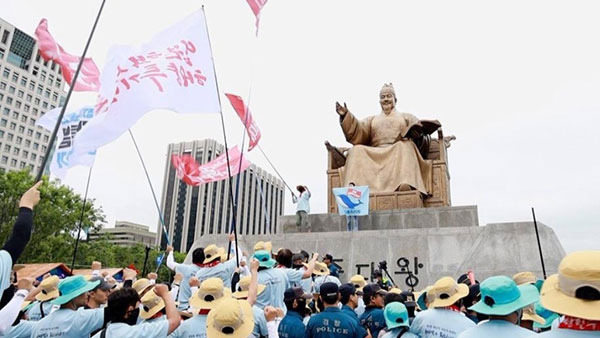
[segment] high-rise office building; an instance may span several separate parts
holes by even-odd
[[[185,252],[191,247],[195,240],[206,234],[225,234],[229,233],[232,220],[231,215],[233,211],[230,202],[230,192],[228,179],[192,187],[177,178],[176,172],[171,163],[171,154],[188,154],[194,157],[198,163],[206,163],[214,159],[224,152],[224,146],[213,140],[207,139],[199,141],[170,144],[168,148],[161,206],[164,216],[164,221],[172,244],[176,250]],[[276,233],[278,216],[283,215],[284,197],[284,185],[280,180],[253,164],[239,175],[239,193],[237,206],[236,223],[238,233],[247,235]],[[157,230],[157,244],[164,248],[167,244],[160,223]],[[233,195],[235,199],[237,175],[232,178]]]
[[[34,172],[39,170],[51,133],[40,127],[35,125],[36,121],[47,111],[61,105],[65,98],[64,83],[59,66],[53,62],[45,62],[39,54],[37,40],[0,18],[0,171],[19,170],[27,168]]]
[[[103,228],[96,232],[89,233],[89,240],[95,240],[104,236],[109,236],[108,242],[121,246],[133,246],[137,244],[141,244],[153,246],[155,244],[156,232],[150,232],[148,226],[125,221],[115,221],[115,228]]]

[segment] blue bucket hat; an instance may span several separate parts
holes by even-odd
[[[86,292],[90,291],[100,284],[99,280],[92,282],[88,282],[85,277],[81,275],[74,276],[68,277],[63,280],[58,284],[58,288],[61,295],[52,301],[50,302],[55,305],[61,305],[66,303]]]
[[[540,302],[538,302],[534,304],[535,313],[541,317],[545,320],[545,324],[541,324],[536,322],[533,323],[535,329],[536,328],[545,328],[543,329],[550,327],[554,321],[555,320],[560,317],[560,315],[549,310],[543,307]]]
[[[510,278],[506,276],[494,276],[486,279],[480,284],[481,300],[468,309],[481,314],[490,315],[507,315],[527,306],[539,301],[539,292],[535,286],[529,284],[517,286],[515,282]]]
[[[276,260],[273,259],[270,252],[265,250],[260,250],[255,252],[254,251],[253,258],[254,258],[259,261],[259,266],[262,267],[271,268],[276,265]]]
[[[403,326],[408,327],[409,325],[409,320],[407,308],[400,302],[392,302],[385,306],[384,311],[384,316],[386,324],[388,329],[391,330],[395,328]]]

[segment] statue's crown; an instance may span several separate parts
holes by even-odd
[[[393,87],[392,83],[386,83],[388,84],[384,84],[380,91],[380,95],[386,93],[392,93],[394,96],[395,98],[395,91]]]

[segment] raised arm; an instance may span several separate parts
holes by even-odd
[[[370,140],[370,117],[363,121],[358,120],[348,109],[345,102],[343,106],[336,102],[336,111],[340,118],[340,124],[343,132],[345,136],[346,140],[354,145],[363,144],[369,144]]]
[[[39,181],[32,187],[22,195],[19,205],[19,214],[17,220],[14,225],[11,235],[4,245],[2,249],[6,251],[10,254],[13,264],[17,261],[31,237],[31,233],[33,225],[33,208],[40,202],[40,193],[38,189],[43,182]]]
[[[167,319],[169,323],[168,334],[172,333],[180,324],[181,318],[178,312],[174,302],[169,293],[166,285],[161,284],[154,286],[154,292],[160,297],[161,297],[165,304],[165,308]]]
[[[315,265],[319,255],[318,253],[313,253],[313,255],[311,259],[308,263],[307,266],[308,266],[303,275],[302,279],[310,278],[314,270]]]

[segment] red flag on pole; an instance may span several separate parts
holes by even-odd
[[[231,94],[226,93],[226,95],[241,120],[245,125],[246,130],[248,135],[250,139],[248,151],[251,151],[258,143],[261,137],[261,133],[247,106],[244,104],[243,99],[239,96]]]
[[[226,154],[224,153],[213,160],[202,165],[198,164],[192,156],[188,155],[172,155],[171,160],[179,179],[183,180],[188,185],[196,186],[207,183],[223,180],[229,177],[228,171]],[[245,159],[236,146],[229,150],[230,168],[232,176],[244,171],[249,167],[251,163]]]
[[[256,36],[258,33],[258,31],[260,19],[260,13],[265,4],[266,4],[267,0],[246,0],[250,7],[256,18],[256,24],[255,22],[256,30]]]
[[[48,24],[46,19],[42,19],[34,32],[38,40],[40,53],[45,61],[51,60],[55,62],[60,66],[62,74],[66,81],[71,87],[74,74],[79,63],[80,57],[66,52],[54,39],[48,30]],[[73,89],[75,91],[91,91],[95,92],[99,91],[100,85],[99,79],[100,75],[99,69],[91,58],[85,58],[79,75],[78,80]]]

